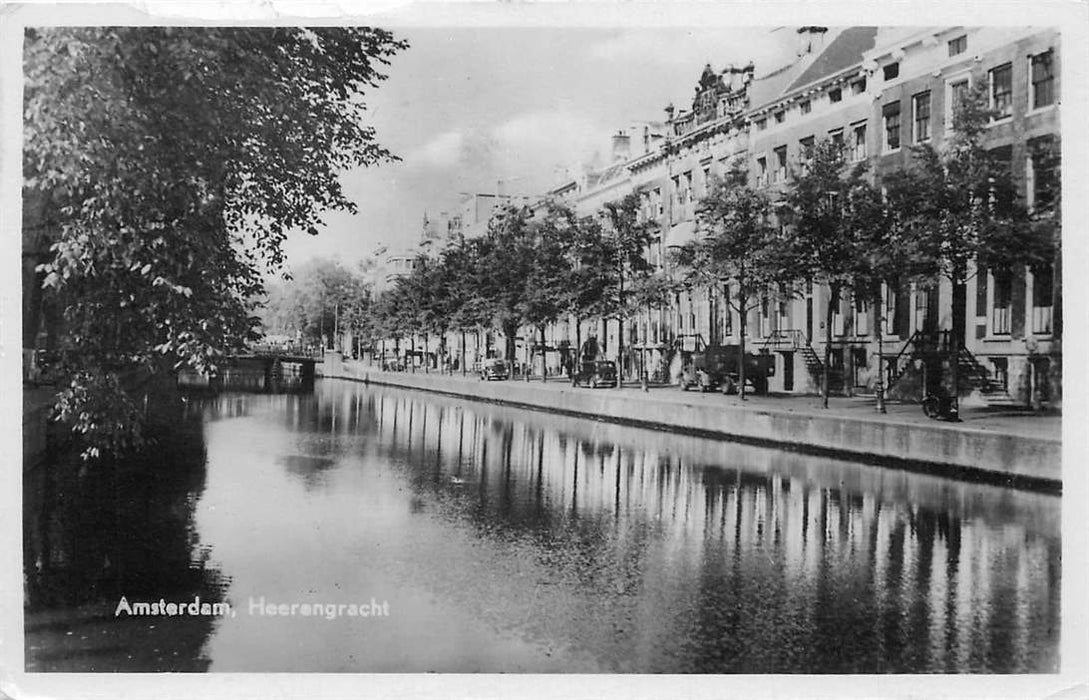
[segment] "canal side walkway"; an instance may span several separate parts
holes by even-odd
[[[638,426],[779,447],[938,474],[1024,487],[1060,490],[1062,481],[1061,415],[1035,414],[1027,409],[963,407],[959,424],[927,419],[917,404],[890,403],[884,415],[875,412],[872,397],[831,397],[828,410],[821,407],[820,397],[787,395],[755,396],[746,399],[714,393],[684,392],[673,386],[654,386],[646,393],[636,383],[617,389],[576,388],[563,378],[482,382],[474,375],[382,371],[364,362],[340,361],[330,355],[317,371],[323,376],[425,391]]]

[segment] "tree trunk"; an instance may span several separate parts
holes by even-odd
[[[543,383],[547,378],[547,370],[546,366],[547,356],[545,346],[545,324],[539,325],[540,347],[542,362],[542,370],[541,379]]]
[[[463,327],[460,332],[461,348],[460,362],[462,377],[466,376],[467,369],[466,368],[466,334]]]
[[[746,397],[746,375],[745,358],[746,346],[745,341],[747,326],[747,314],[748,310],[747,303],[748,296],[739,290],[738,296],[739,326],[738,385],[738,392],[740,400],[744,401]],[[743,280],[739,280],[739,287],[743,285]]]
[[[517,324],[507,321],[502,324],[502,328],[505,338],[505,351],[510,377],[513,378],[514,371],[516,344]]]
[[[424,366],[425,374],[429,374],[430,364],[429,341],[429,334],[425,332],[423,335],[424,346],[423,350]]]
[[[874,309],[872,334],[877,348],[876,365],[876,376],[875,387],[876,401],[875,410],[879,413],[886,413],[885,400],[885,387],[883,355],[883,303],[880,283],[876,283],[871,291],[871,303]]]
[[[618,331],[617,354],[617,378],[616,389],[622,388],[624,377],[624,320],[623,315],[618,317]]]
[[[573,384],[581,363],[582,356],[581,341],[581,319],[576,314],[575,319],[575,342],[574,357],[569,370],[569,378]]]
[[[410,339],[411,359],[410,364],[411,370],[410,370],[414,375],[415,371],[416,348],[415,345],[415,333],[412,333]]]
[[[822,370],[822,408],[828,408],[829,394],[830,365],[832,334],[832,327],[834,308],[839,300],[839,285],[830,285],[830,296],[826,306],[824,359]]]
[[[960,394],[959,379],[959,356],[960,350],[964,345],[964,336],[966,331],[967,307],[967,293],[966,272],[963,266],[958,266],[954,272],[956,276],[952,288],[952,308],[951,319],[952,327],[949,337],[949,352],[952,387],[953,411],[959,415],[959,398]]]

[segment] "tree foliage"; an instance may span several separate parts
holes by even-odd
[[[374,165],[393,158],[366,124],[363,93],[385,79],[380,67],[406,45],[384,30],[368,28],[60,27],[28,30],[25,43],[24,156],[24,199],[43,202],[49,218],[45,236],[34,248],[49,250],[38,271],[47,293],[63,311],[64,360],[70,380],[58,403],[59,417],[89,436],[106,427],[117,440],[88,442],[87,455],[139,441],[139,423],[108,409],[124,403],[124,390],[114,375],[129,368],[156,369],[162,362],[212,372],[225,353],[247,340],[255,322],[254,302],[262,291],[261,271],[277,270],[283,261],[281,245],[289,230],[317,231],[326,209],[355,210],[337,179],[346,168]]]

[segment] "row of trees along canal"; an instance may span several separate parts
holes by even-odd
[[[876,343],[881,344],[882,284],[895,288],[910,280],[927,289],[947,279],[952,288],[951,358],[963,347],[966,318],[966,292],[974,262],[998,272],[1025,265],[1059,267],[1058,151],[1035,156],[1053,161],[1045,171],[1056,173],[1051,202],[1038,201],[1032,213],[1019,198],[1009,159],[986,147],[987,125],[992,118],[985,84],[965,98],[956,111],[953,132],[940,152],[927,143],[913,148],[908,166],[874,181],[864,164],[850,164],[839,144],[823,140],[808,150],[780,200],[773,201],[766,190],[752,187],[741,163],[715,181],[696,209],[697,237],[670,252],[671,264],[663,270],[649,263],[645,254],[657,224],[640,217],[638,192],[607,205],[594,216],[578,217],[562,203],[549,203],[540,211],[509,207],[494,214],[484,237],[457,241],[436,257],[421,256],[411,274],[373,301],[356,331],[372,339],[438,335],[461,332],[463,358],[465,332],[498,327],[507,339],[506,357],[512,358],[518,328],[535,328],[543,349],[545,326],[563,317],[612,319],[619,325],[622,344],[625,318],[643,308],[661,303],[677,290],[728,285],[727,304],[738,314],[743,356],[747,317],[770,288],[791,295],[816,282],[829,290],[825,311],[822,397],[827,407],[833,312],[845,295],[868,305],[878,316],[872,325]],[[957,361],[950,361],[950,382],[958,386]],[[884,411],[883,387],[878,387],[877,410]],[[740,362],[742,397],[745,364]]]
[[[395,159],[367,124],[363,94],[384,80],[383,66],[408,44],[378,28],[81,27],[29,28],[24,39],[24,348],[38,348],[40,335],[58,355],[56,417],[77,435],[87,460],[127,451],[143,442],[141,409],[126,390],[126,376],[188,368],[211,373],[228,354],[255,338],[256,308],[263,295],[263,276],[283,269],[282,242],[290,230],[316,234],[326,210],[357,210],[344,193],[338,175],[351,168],[372,166]]]

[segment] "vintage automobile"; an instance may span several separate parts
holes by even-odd
[[[480,379],[485,381],[500,380],[504,380],[508,379],[510,375],[508,366],[505,360],[497,358],[491,358],[483,361],[480,367]]]
[[[617,370],[615,362],[606,360],[595,360],[591,361],[582,361],[572,378],[572,385],[577,386],[587,386],[591,388],[606,387],[617,387]]]
[[[739,347],[735,346],[707,346],[700,352],[689,353],[683,365],[679,386],[684,391],[697,387],[701,392],[720,390],[725,394],[737,392],[739,379],[738,366]],[[768,377],[773,373],[774,359],[769,353],[745,353],[746,383],[758,394],[767,393]]]

